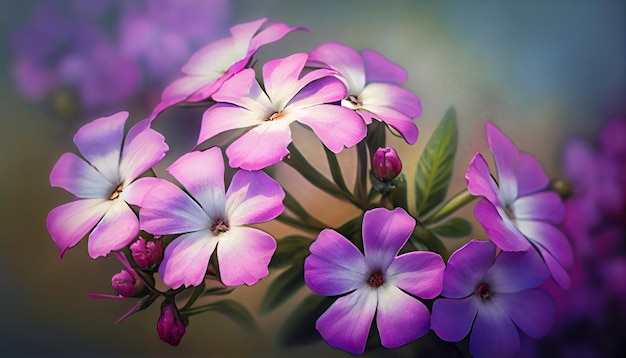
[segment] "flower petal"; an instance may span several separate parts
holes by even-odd
[[[228,286],[234,286],[243,284],[252,285],[268,275],[268,266],[271,258],[276,248],[276,242],[272,236],[262,231],[253,228],[243,227],[233,227],[232,225],[228,231],[219,235],[219,242],[217,248],[217,255],[221,279],[224,284]]]
[[[520,232],[508,219],[503,219],[501,215],[494,205],[485,199],[478,201],[475,207],[474,212],[477,219],[481,224],[487,233],[488,237],[500,248],[505,251],[525,251],[531,246],[527,239]]]
[[[129,185],[130,186],[125,187],[119,197],[121,199],[125,201],[129,204],[137,206],[141,206],[144,198],[150,191],[163,182],[163,180],[159,178],[153,177],[143,177],[136,180]]]
[[[344,107],[327,104],[300,109],[297,114],[299,122],[310,127],[323,144],[334,153],[338,153],[346,147],[351,147],[355,145],[363,139],[367,133],[367,129],[360,116],[354,111]]]
[[[325,65],[339,73],[347,88],[348,95],[359,95],[365,85],[365,69],[363,60],[359,54],[355,49],[339,43],[329,42],[316,47],[309,55],[309,61],[319,65]]]
[[[317,70],[309,73],[303,78],[300,81],[304,83],[310,78],[315,78],[308,83],[290,100],[285,109],[286,110],[297,108],[302,108],[320,104],[336,102],[342,100],[346,94],[346,89],[343,83],[334,77],[323,77],[329,74],[324,70]],[[311,76],[312,74],[317,76]]]
[[[512,357],[520,350],[520,343],[519,334],[516,327],[503,309],[493,302],[487,301],[483,301],[479,309],[470,338],[470,351],[474,357]]]
[[[304,268],[304,277],[306,285],[315,293],[320,295],[333,296],[343,294],[354,290],[365,285],[365,281],[369,272],[363,256],[359,250],[347,239],[335,231],[330,229],[326,229],[321,231],[317,238],[310,246],[311,255],[305,259]]]
[[[289,33],[293,31],[298,30],[308,31],[307,27],[300,26],[294,27],[290,27],[283,23],[275,23],[268,26],[264,29],[259,32],[251,39],[250,44],[250,48],[249,52],[256,52],[257,49],[262,46],[279,40]]]
[[[286,117],[276,121],[265,122],[258,126],[253,128],[234,141],[227,149],[226,153],[229,159],[229,164],[233,169],[238,167],[248,170],[259,170],[281,161],[286,156],[289,154],[287,147],[292,140],[289,126],[294,118],[290,119]]]
[[[212,106],[204,112],[199,135],[197,142],[198,145],[211,138],[219,134],[230,130],[260,125],[264,123],[264,118],[257,113],[241,107],[225,103],[219,103]]]
[[[353,354],[363,354],[366,342],[376,309],[377,303],[377,292],[366,287],[364,287],[344,296],[338,298],[320,318],[316,321],[316,328],[328,344],[332,347],[340,349]]]
[[[261,223],[275,218],[284,211],[283,201],[285,194],[279,183],[262,171],[249,171],[239,170],[234,175],[226,195],[226,207],[227,215],[230,225],[240,225]]]
[[[298,81],[300,75],[309,56],[304,53],[297,53],[284,58],[268,61],[263,67],[263,76],[265,89],[272,103],[275,104],[278,110],[282,110],[286,105],[304,85]]]
[[[200,49],[191,56],[188,61],[181,69],[183,73],[189,75],[206,77],[205,85],[212,82],[222,75],[232,64],[246,57],[247,51],[247,47],[239,48],[232,37],[226,37],[211,43]]]
[[[89,236],[88,245],[88,251],[90,256],[94,258],[105,256],[112,251],[121,249],[135,239],[139,231],[139,222],[136,215],[126,202],[120,199],[110,201],[113,203]]]
[[[519,151],[513,142],[497,127],[492,122],[487,123],[487,135],[488,143],[494,158],[498,175],[499,189],[502,196],[502,200],[507,203],[512,202],[518,196],[518,192],[516,172],[516,168],[518,160]]]
[[[374,50],[367,49],[362,51],[362,55],[365,67],[366,80],[368,83],[375,82],[379,82],[399,84],[406,82],[408,79],[408,75],[404,69]]]
[[[60,256],[62,257],[66,250],[74,246],[97,224],[107,211],[112,204],[112,201],[103,199],[84,199],[70,202],[55,208],[48,213],[47,222],[47,228],[53,239],[60,249]]]
[[[387,348],[397,348],[425,335],[430,330],[430,313],[423,303],[405,293],[395,286],[386,284],[378,288],[378,304],[376,314],[376,320],[382,345]]]
[[[124,181],[123,185],[126,186],[136,178],[150,168],[154,166],[164,158],[165,154],[169,148],[165,142],[165,137],[151,128],[147,128],[133,136],[130,140],[127,140],[124,146],[119,165],[119,171],[120,175]]]
[[[565,215],[565,211],[562,199],[560,197],[557,193],[550,191],[546,191],[520,197],[513,203],[512,210],[514,215],[517,220],[527,220],[544,221],[555,224],[559,224],[563,222]]]
[[[55,164],[50,175],[50,185],[54,187],[59,187],[64,189],[79,198],[93,198],[108,199],[118,185],[109,181],[99,172],[78,156],[72,153],[64,153]]]
[[[441,256],[432,252],[422,252],[410,252],[399,256],[395,258],[385,273],[385,281],[413,295],[423,298],[430,299],[439,295],[442,290],[445,265]]]
[[[239,106],[251,111],[260,117],[266,119],[276,110],[270,101],[267,95],[261,88],[255,77],[255,70],[251,69],[245,69],[235,75],[223,84],[219,91],[213,95],[213,99],[218,102],[225,102]],[[212,106],[206,111],[208,112],[214,107]]]
[[[549,179],[537,159],[528,153],[520,152],[518,166],[516,172],[518,187],[518,196],[523,196],[543,189],[547,187],[549,183]]]
[[[452,299],[442,298],[438,299],[433,303],[431,319],[431,329],[441,338],[446,341],[457,342],[463,339],[469,332],[478,311],[479,303],[476,296],[470,296],[462,299]]]
[[[543,247],[555,257],[563,267],[568,268],[573,265],[573,254],[571,245],[565,235],[557,228],[551,224],[538,221],[518,220],[517,224],[521,232],[533,242]]]
[[[471,295],[475,290],[478,284],[482,281],[485,274],[494,261],[496,252],[496,247],[491,241],[486,241],[472,240],[456,251],[450,256],[444,275],[442,295],[451,298],[462,298]]]
[[[548,334],[555,321],[556,311],[554,299],[546,292],[541,290],[525,290],[520,292],[510,293],[499,293],[497,297],[493,297],[515,324],[525,333],[532,338],[538,339],[543,337]]]
[[[164,283],[174,289],[183,285],[188,286],[197,286],[203,281],[208,266],[209,260],[219,239],[208,230],[203,230],[182,235],[177,238],[168,245],[165,250],[162,263],[160,264],[159,273],[163,278]]]
[[[401,87],[385,83],[368,83],[358,97],[362,102],[362,107],[375,113],[382,107],[389,108],[401,113],[408,117],[413,118],[420,116],[422,112],[421,100],[413,92]]]
[[[393,128],[400,133],[407,143],[413,144],[417,141],[419,132],[417,127],[411,118],[393,109],[385,107],[378,107],[370,106],[366,109],[369,116],[376,118]],[[358,110],[359,114],[363,115],[364,110]]]
[[[524,252],[501,252],[490,269],[489,268],[483,280],[488,283],[490,288],[493,292],[502,293],[515,292],[537,287],[546,281],[549,277],[549,273],[544,262],[534,248],[531,248]]]
[[[487,163],[482,154],[476,152],[469,165],[465,177],[467,182],[468,190],[473,196],[483,196],[490,202],[495,204],[498,203],[498,188],[492,177]]]
[[[364,251],[367,262],[384,273],[392,262],[401,248],[404,246],[415,227],[415,221],[403,208],[396,208],[393,210],[388,210],[384,208],[378,208],[367,211],[364,215],[362,231]]]
[[[537,249],[538,249],[546,264],[550,272],[551,276],[554,280],[560,287],[564,289],[568,289],[571,283],[569,275],[560,262],[549,252],[541,245],[537,245]]]

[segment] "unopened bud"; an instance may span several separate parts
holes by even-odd
[[[161,315],[157,322],[157,329],[160,340],[173,346],[177,346],[185,333],[185,328],[186,324],[181,320],[177,309],[173,303],[164,303],[161,307]]]
[[[144,238],[140,237],[136,241],[131,244],[130,247],[131,254],[135,262],[139,268],[144,269],[148,269],[161,262],[163,251],[162,244],[160,240],[150,241],[146,241]]]
[[[402,163],[395,149],[388,147],[376,149],[378,150],[374,153],[372,169],[375,177],[380,180],[385,182],[390,181],[400,174],[402,170]]]
[[[116,274],[112,278],[112,286],[121,296],[126,297],[136,297],[144,290],[145,286],[142,280],[139,279],[134,271],[127,270],[123,270]]]

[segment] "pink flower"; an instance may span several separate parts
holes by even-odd
[[[355,110],[368,125],[374,118],[387,124],[399,132],[409,144],[415,143],[418,137],[418,129],[412,119],[419,116],[422,111],[420,99],[413,93],[396,85],[407,81],[407,74],[401,67],[390,61],[376,51],[370,50],[365,50],[360,54],[352,48],[338,43],[325,43],[314,49],[310,54],[309,65],[329,67],[337,72],[337,77],[343,81],[347,88],[347,93],[342,102],[343,106]]]
[[[561,287],[566,288],[570,280],[565,268],[572,266],[573,257],[571,245],[566,237],[556,226],[562,223],[564,218],[564,206],[559,195],[548,188],[549,180],[538,161],[528,153],[520,152],[511,140],[494,125],[488,122],[487,127],[488,142],[496,164],[498,183],[491,175],[487,162],[480,153],[476,153],[469,166],[466,175],[469,191],[472,195],[485,197],[475,205],[475,215],[493,242],[504,251],[525,251],[534,247],[541,253],[554,279]]]
[[[295,30],[307,30],[303,27],[290,27],[283,23],[274,23],[259,31],[260,28],[268,19],[260,19],[254,21],[233,26],[230,30],[231,36],[212,43],[197,51],[182,68],[184,76],[167,86],[163,92],[161,101],[154,110],[151,116],[152,120],[161,112],[175,104],[182,102],[195,102],[207,99],[221,87],[224,82],[244,69],[258,49],[262,46],[279,40],[287,34]]]
[[[224,131],[240,128],[253,127],[232,143],[226,150],[230,166],[250,170],[261,169],[278,162],[289,153],[287,147],[291,141],[290,124],[295,121],[309,126],[325,145],[332,151],[336,153],[347,147],[356,145],[366,134],[366,128],[361,119],[351,110],[331,103],[341,100],[345,95],[345,87],[339,80],[329,76],[334,72],[326,69],[312,71],[300,77],[308,56],[302,53],[267,62],[263,68],[265,93],[255,78],[255,73],[253,69],[244,70],[226,82],[212,97],[219,103],[209,108],[204,114],[198,144]]]
[[[53,209],[48,215],[47,226],[52,238],[60,248],[62,257],[67,249],[74,246],[89,232],[88,251],[92,258],[106,255],[112,251],[121,249],[131,242],[138,234],[139,224],[137,217],[128,204],[140,205],[147,190],[151,189],[157,179],[151,178],[135,179],[162,159],[168,149],[163,136],[147,126],[149,122],[145,120],[132,127],[124,140],[124,126],[129,112],[119,112],[111,116],[97,119],[81,127],[74,137],[74,142],[85,159],[71,153],[64,153],[54,166],[50,175],[50,186],[63,188],[75,196],[76,200]]]
[[[184,155],[168,168],[168,172],[182,184],[188,194],[175,185],[164,180],[145,197],[140,213],[141,229],[156,235],[180,235],[166,247],[159,271],[165,283],[173,288],[198,285],[203,281],[211,255],[216,248],[220,274],[223,283],[230,286],[244,284],[252,285],[268,274],[268,264],[277,244],[271,235],[246,225],[260,223],[276,218],[284,209],[282,202],[285,194],[279,184],[263,172],[237,171],[226,193],[224,187],[224,165],[221,151],[217,146],[202,152],[192,152]]]
[[[415,228],[415,220],[401,208],[390,210],[379,208],[366,212],[363,219],[363,235],[364,255],[347,239],[332,229],[323,230],[310,247],[311,255],[305,259],[305,283],[316,294],[328,296],[340,296],[316,322],[316,328],[329,345],[354,354],[363,354],[372,322],[375,315],[382,345],[388,348],[397,348],[426,334],[430,327],[430,314],[425,305],[413,296],[429,299],[441,294],[445,266],[441,257],[433,252],[412,252],[396,256]]]

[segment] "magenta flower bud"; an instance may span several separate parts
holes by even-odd
[[[157,322],[157,329],[160,339],[164,342],[177,347],[185,333],[185,328],[186,324],[182,321],[175,305],[170,303],[166,303],[161,306],[161,315]]]
[[[136,241],[131,244],[130,247],[131,254],[135,262],[139,268],[144,269],[148,269],[161,262],[163,254],[163,250],[161,241],[146,241],[144,238],[140,237]]]
[[[112,278],[112,286],[121,296],[126,297],[136,297],[142,292],[145,287],[143,281],[138,278],[135,272],[128,270],[123,270],[116,274]]]
[[[383,148],[378,148],[373,157],[373,171],[376,178],[382,181],[390,181],[400,174],[402,170],[402,163],[395,149],[388,147]]]

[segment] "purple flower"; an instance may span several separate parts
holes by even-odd
[[[332,229],[323,230],[310,247],[311,255],[305,259],[305,283],[316,294],[330,296],[340,296],[317,321],[316,328],[329,345],[354,354],[363,353],[370,328],[375,314],[382,345],[388,348],[395,348],[411,342],[427,333],[430,326],[430,315],[425,305],[411,295],[427,299],[434,298],[441,292],[444,264],[440,256],[431,252],[412,252],[396,256],[407,241],[415,226],[415,220],[401,208],[390,210],[378,208],[366,212],[363,219],[363,232],[364,255],[347,239]]]
[[[396,85],[407,81],[407,74],[401,67],[387,59],[378,52],[371,50],[365,50],[360,54],[352,48],[338,43],[326,43],[319,46],[310,53],[309,65],[328,67],[338,72],[337,77],[343,81],[347,88],[347,93],[342,102],[343,106],[355,110],[367,124],[371,123],[372,118],[382,121],[396,130],[411,144],[415,143],[418,137],[418,129],[412,119],[419,116],[422,111],[420,99],[413,93]]]
[[[186,331],[186,323],[182,321],[179,313],[174,303],[166,301],[161,305],[161,314],[157,322],[157,331],[159,336],[162,341],[176,347],[180,342]]]
[[[291,141],[290,124],[295,121],[309,126],[325,145],[336,154],[344,148],[356,145],[366,134],[366,128],[361,119],[351,110],[331,103],[341,100],[345,95],[345,86],[338,80],[330,76],[333,72],[326,69],[314,70],[300,77],[308,56],[302,53],[267,62],[263,68],[265,93],[255,78],[254,69],[245,69],[227,81],[213,97],[218,103],[209,108],[204,114],[198,144],[222,132],[238,128],[253,127],[232,143],[226,150],[230,166],[250,170],[258,170],[278,162],[290,153],[286,148]]]
[[[402,163],[395,149],[390,147],[386,147],[384,148],[378,148],[373,157],[372,169],[376,178],[382,181],[391,181],[402,172]]]
[[[145,120],[132,127],[124,140],[124,125],[128,117],[128,112],[119,112],[110,116],[97,119],[81,127],[74,137],[74,142],[84,159],[72,153],[64,153],[52,169],[50,176],[50,186],[63,188],[75,196],[76,200],[53,209],[49,214],[47,220],[47,228],[63,255],[67,249],[75,245],[90,231],[88,246],[89,255],[93,258],[104,256],[115,250],[120,250],[136,238],[139,231],[139,223],[136,215],[128,204],[140,205],[144,195],[157,182],[155,178],[137,178],[161,160],[168,149],[163,136],[147,126],[148,122]]]
[[[528,153],[520,152],[511,140],[492,123],[487,123],[487,139],[496,164],[498,183],[491,175],[487,162],[480,153],[476,153],[470,163],[466,176],[469,191],[472,195],[485,197],[475,205],[475,215],[493,242],[504,251],[525,251],[534,246],[541,254],[555,280],[565,289],[570,281],[566,269],[572,265],[573,258],[571,246],[567,238],[556,226],[562,223],[564,216],[564,207],[560,197],[556,192],[548,190],[549,180],[538,161]]]
[[[284,209],[282,202],[285,194],[279,184],[263,172],[238,171],[234,176],[228,190],[224,190],[224,164],[221,150],[217,146],[202,152],[186,153],[166,170],[180,182],[189,194],[173,184],[164,180],[145,197],[140,212],[141,229],[156,235],[180,235],[166,247],[159,271],[165,284],[173,288],[198,285],[203,281],[211,256],[217,245],[217,257],[222,282],[230,286],[243,284],[252,285],[268,274],[268,265],[277,245],[272,236],[247,225],[260,223],[276,218]]]
[[[444,276],[442,298],[435,301],[432,310],[432,328],[441,339],[455,342],[463,339],[471,329],[470,350],[474,357],[513,357],[520,349],[519,329],[532,338],[540,338],[548,333],[554,321],[555,315],[555,306],[552,297],[546,292],[536,288],[548,279],[549,274],[544,263],[534,249],[523,252],[501,252],[496,258],[496,247],[492,242],[472,240],[450,256]]]
[[[182,68],[184,76],[167,86],[163,92],[161,101],[153,111],[151,118],[155,118],[159,113],[175,104],[186,101],[195,102],[207,99],[221,87],[224,82],[244,69],[258,49],[262,46],[279,40],[287,34],[295,30],[307,30],[302,27],[290,27],[283,23],[274,23],[259,31],[260,28],[268,19],[260,19],[254,21],[233,26],[230,30],[231,36],[214,42],[197,51]]]

